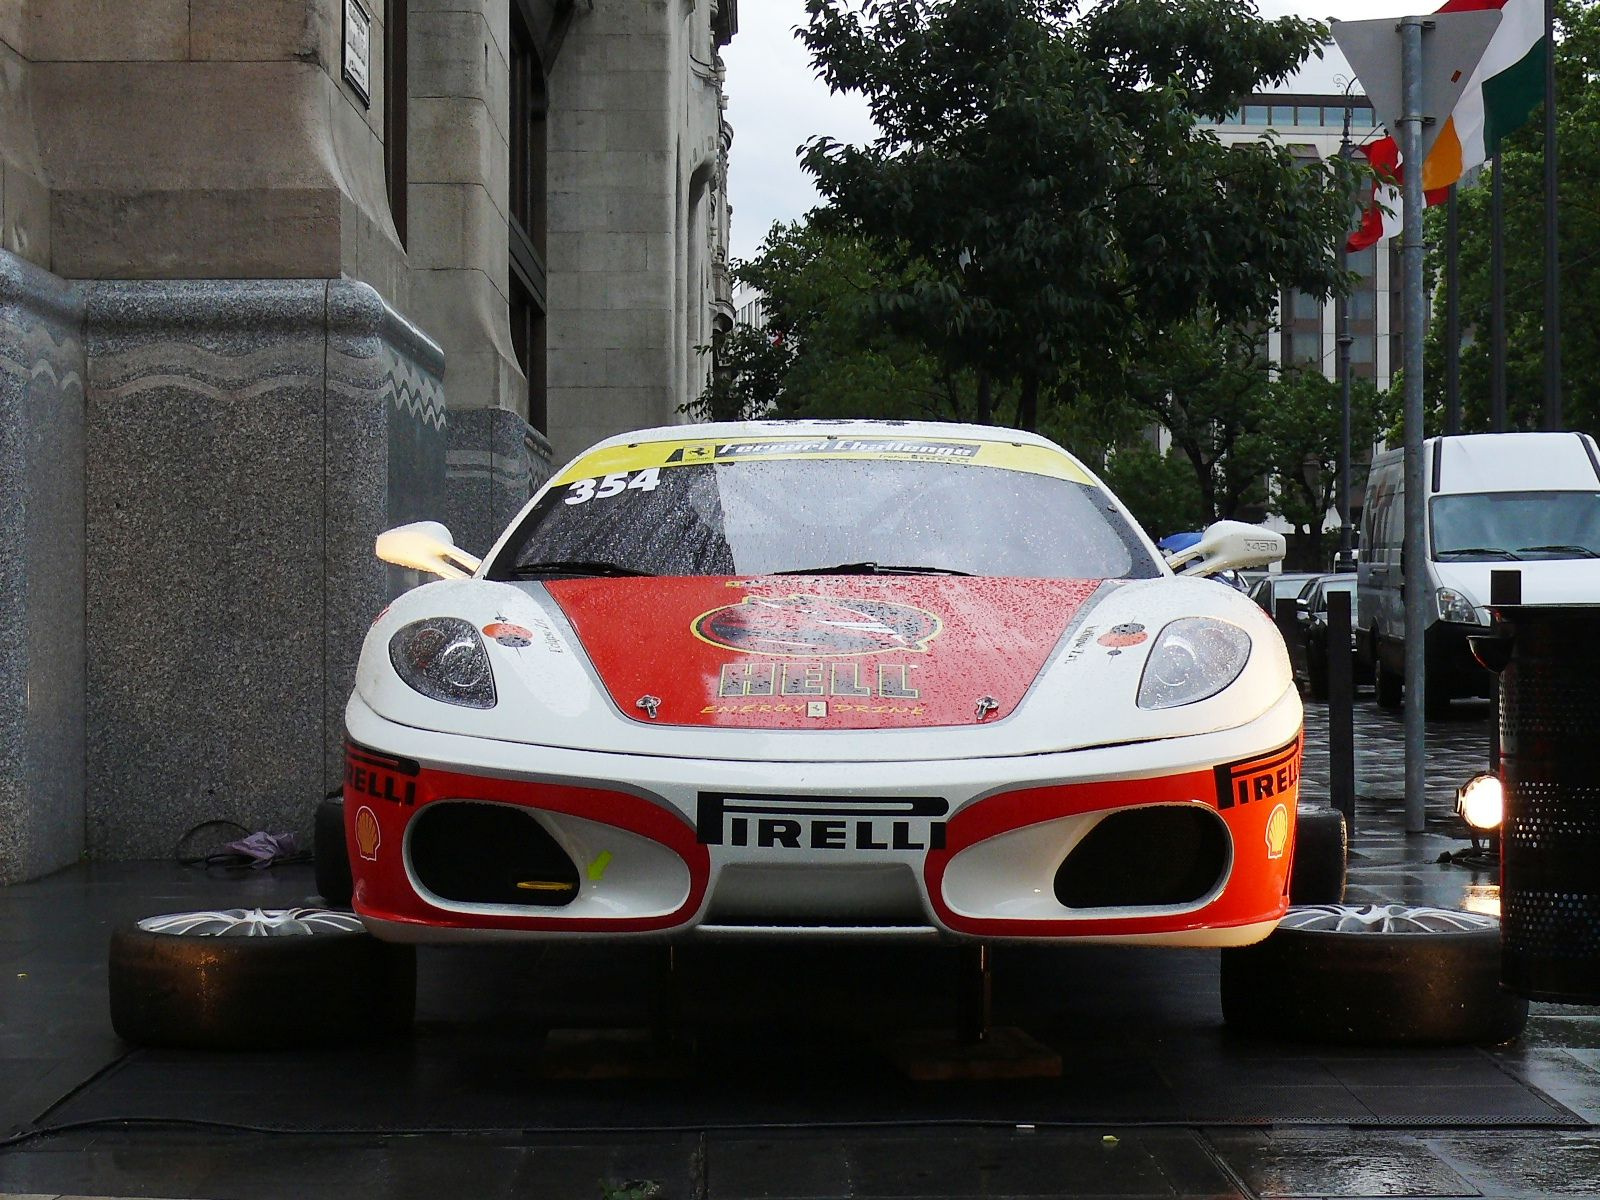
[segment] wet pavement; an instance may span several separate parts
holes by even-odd
[[[678,957],[676,1038],[665,1048],[605,1030],[647,1026],[661,1008],[660,950],[644,947],[422,950],[419,960],[419,1023],[406,1043],[283,1054],[205,1055],[127,1049],[111,1034],[105,1000],[105,941],[115,923],[154,912],[207,906],[302,903],[313,887],[306,867],[221,876],[164,864],[88,865],[0,892],[0,1195],[160,1197],[583,1197],[593,1200],[893,1197],[1600,1197],[1600,1010],[1536,1004],[1526,1035],[1511,1046],[1384,1050],[1269,1042],[1222,1028],[1215,952],[1086,947],[994,950],[995,1019],[1024,1029],[1063,1058],[1059,1080],[915,1084],[892,1067],[892,1047],[907,1029],[953,1024],[956,960],[948,947],[696,947]],[[1487,761],[1487,705],[1464,704],[1429,728],[1428,824],[1424,834],[1403,833],[1401,719],[1357,705],[1358,807],[1348,899],[1495,908],[1495,870],[1437,861],[1468,844],[1450,806],[1456,785]],[[1326,791],[1325,709],[1308,704],[1304,798]]]

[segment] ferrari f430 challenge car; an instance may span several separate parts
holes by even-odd
[[[557,937],[838,934],[1235,945],[1264,938],[1287,908],[1303,718],[1283,644],[1270,619],[1237,590],[1174,572],[1116,498],[1075,458],[1040,436],[985,427],[877,422],[762,422],[655,429],[607,439],[557,472],[479,562],[432,522],[400,527],[379,538],[380,557],[445,577],[397,598],[368,633],[349,707],[344,819],[356,912],[380,937],[406,941]],[[1282,555],[1281,535],[1224,522],[1179,557],[1194,575],[1265,563]]]

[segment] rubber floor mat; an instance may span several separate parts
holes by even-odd
[[[513,1131],[758,1128],[792,1125],[963,1124],[1253,1126],[1308,1123],[1387,1127],[1584,1126],[1582,1119],[1507,1071],[1487,1052],[1472,1047],[1395,1050],[1332,1049],[1239,1036],[1221,1024],[1215,953],[1091,948],[996,951],[994,981],[995,1023],[1020,1028],[1061,1056],[1059,1078],[913,1082],[895,1066],[892,1050],[907,1030],[953,1027],[962,980],[950,954],[879,948],[770,946],[678,954],[665,974],[661,949],[601,946],[525,952],[483,947],[427,948],[419,958],[419,1019],[411,1037],[386,1044],[349,1043],[319,1050],[242,1054],[137,1049],[37,1116],[35,1126],[142,1120],[223,1125],[275,1131]],[[641,1031],[662,1018],[674,1036],[657,1048]],[[598,1026],[635,1030],[619,1036],[574,1032]]]

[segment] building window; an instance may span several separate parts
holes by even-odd
[[[395,229],[402,248],[407,244],[407,190],[408,184],[407,153],[409,95],[408,90],[408,43],[407,32],[408,0],[388,0],[385,11],[384,42],[384,169],[387,194]]]
[[[1268,122],[1268,107],[1258,105],[1247,105],[1244,109],[1244,124],[1254,126],[1265,126]]]
[[[546,98],[544,69],[522,0],[511,3],[510,106],[510,174],[508,226],[510,294],[508,300],[513,345],[518,362],[528,381],[529,423],[542,432],[546,431],[545,315],[546,311]]]
[[[1287,106],[1273,105],[1270,111],[1270,124],[1275,127],[1292,127],[1295,122],[1295,110],[1293,106]]]
[[[1299,364],[1319,364],[1321,357],[1322,341],[1320,332],[1302,331],[1298,330],[1292,333],[1290,354],[1292,362]]]

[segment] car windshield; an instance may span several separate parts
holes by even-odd
[[[818,442],[767,457],[727,458],[733,446],[707,447],[715,462],[686,461],[683,450],[636,449],[631,459],[620,451],[597,451],[564,475],[523,519],[488,572],[492,579],[529,578],[556,574],[751,575],[782,573],[944,573],[1008,577],[1100,578],[1157,576],[1161,569],[1105,493],[1061,454],[1028,446],[1025,469],[952,461],[816,453]],[[599,473],[602,467],[628,465],[634,469]]]
[[[1600,558],[1600,491],[1527,491],[1437,496],[1430,505],[1433,557],[1442,561],[1504,561],[1520,559]]]

